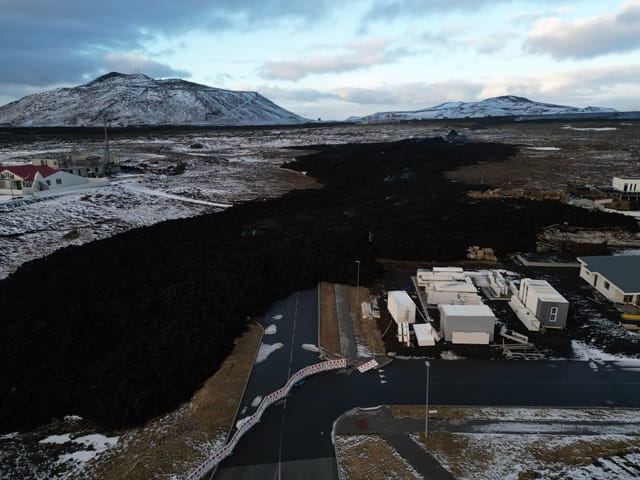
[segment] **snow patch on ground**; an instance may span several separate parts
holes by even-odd
[[[251,406],[255,408],[259,406],[261,402],[263,397],[261,396],[257,396],[252,400],[251,405]]]
[[[444,360],[462,360],[466,358],[464,357],[459,355],[452,351],[445,351],[441,352],[440,358]]]
[[[270,318],[273,320],[281,320],[283,318],[283,314],[278,314],[273,316]]]
[[[576,340],[572,340],[571,344],[575,359],[582,360],[611,361],[622,360],[633,360],[635,359],[621,355],[616,355],[607,353],[595,347]]]
[[[272,335],[277,333],[277,326],[273,324],[265,328],[264,333],[266,335]]]
[[[65,434],[61,435],[51,435],[39,441],[39,443],[44,443],[63,444],[71,441],[70,434]]]
[[[573,127],[569,125],[566,125],[561,127],[562,129],[576,131],[587,131],[598,132],[603,131],[601,132],[608,131],[617,131],[617,127]]]
[[[265,361],[271,353],[285,346],[281,343],[269,344],[262,343],[258,352],[256,360],[256,363],[260,363]]]
[[[561,149],[558,147],[525,147],[529,150],[542,151],[558,151]]]
[[[302,344],[302,349],[313,352],[318,353],[320,352],[320,350],[316,345],[312,344]]]

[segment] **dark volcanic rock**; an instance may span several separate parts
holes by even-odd
[[[495,144],[451,145],[441,139],[430,141],[324,147],[323,152],[303,158],[287,167],[307,171],[326,185],[323,190],[295,191],[275,200],[249,202],[219,214],[166,222],[79,247],[65,248],[45,259],[30,262],[0,284],[0,304],[4,305],[0,328],[0,432],[23,428],[66,414],[76,414],[113,426],[138,424],[185,401],[219,365],[231,349],[234,338],[244,330],[247,315],[262,313],[272,301],[322,280],[353,282],[353,259],[361,260],[361,278],[364,284],[377,273],[376,256],[403,259],[443,260],[462,258],[469,245],[491,246],[500,254],[533,248],[538,227],[563,222],[579,226],[620,225],[635,230],[635,222],[626,217],[592,212],[551,202],[516,200],[475,201],[466,197],[467,186],[446,180],[441,171],[480,161],[504,160],[514,153],[514,147]]]

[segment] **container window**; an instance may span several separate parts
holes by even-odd
[[[608,281],[604,281],[604,288],[607,290],[609,290],[610,285]]]
[[[551,307],[550,315],[549,317],[549,321],[554,323],[557,321],[558,307]]]

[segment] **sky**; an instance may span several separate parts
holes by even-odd
[[[142,73],[154,78],[179,78],[219,88],[256,91],[289,110],[306,117],[336,120],[383,111],[420,109],[448,101],[476,101],[499,95],[519,95],[538,101],[583,107],[590,105],[640,111],[640,0],[576,1],[534,0],[159,0],[0,0],[0,105],[43,90],[80,85],[108,72]]]

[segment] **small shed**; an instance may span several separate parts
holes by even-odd
[[[545,280],[537,280],[526,278],[520,282],[519,294],[518,296],[521,301],[535,316],[542,326],[549,328],[565,328],[569,307],[569,302]]]
[[[439,305],[438,307],[440,314],[440,324],[445,340],[455,343],[487,344],[494,340],[495,326],[496,318],[492,310],[485,304],[479,305]]]
[[[388,309],[391,315],[396,322],[397,323],[415,323],[416,306],[412,299],[409,296],[406,291],[401,290],[399,291],[388,291],[387,303]]]

